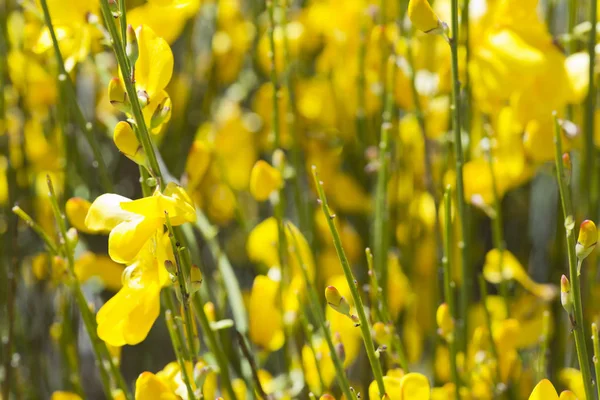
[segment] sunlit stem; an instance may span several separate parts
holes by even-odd
[[[192,399],[196,398],[193,391],[190,378],[188,372],[186,365],[184,354],[184,346],[179,335],[177,331],[177,327],[174,320],[173,315],[171,310],[166,310],[165,315],[166,323],[177,360],[180,366],[181,372],[182,377],[187,390],[188,396],[191,400]],[[192,364],[192,369],[195,368],[195,363]]]

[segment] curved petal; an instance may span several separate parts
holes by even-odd
[[[133,215],[122,208],[121,205],[132,201],[125,197],[115,194],[108,193],[100,196],[92,203],[87,213],[85,220],[85,224],[88,229],[95,232],[109,232],[121,223],[131,218]]]
[[[162,220],[153,218],[146,218],[138,215],[137,217],[118,225],[110,232],[108,246],[108,253],[112,260],[119,263],[128,264],[135,258],[144,245],[163,224]]]
[[[153,30],[147,25],[142,25],[137,30],[137,36],[139,48],[139,56],[135,65],[136,69],[136,82],[139,87],[146,90],[151,100],[154,95],[159,93],[166,87],[170,80],[172,75],[174,61],[172,52],[168,43],[163,39],[155,34]]]
[[[550,381],[546,379],[542,379],[536,386],[533,390],[528,400],[558,400],[559,398],[557,393],[554,387]]]

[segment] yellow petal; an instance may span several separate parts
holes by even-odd
[[[111,230],[109,237],[108,248],[108,252],[112,260],[119,263],[127,264],[131,262],[150,238],[163,224],[162,219],[152,218],[146,218],[141,216],[137,216],[127,221],[121,223]]]
[[[430,385],[428,379],[423,375],[419,373],[408,373],[402,377],[400,383],[401,387],[402,395],[401,399],[405,400],[409,400],[413,399],[418,400],[429,400],[430,396]]]
[[[159,94],[167,85],[171,79],[173,68],[173,55],[171,49],[166,41],[160,37],[158,37],[150,27],[146,25],[142,25],[137,30],[137,34],[139,49],[139,57],[135,65],[136,75],[136,86],[140,89],[145,90],[148,94],[151,101],[154,96]]]
[[[268,199],[271,193],[280,188],[283,182],[283,180],[280,172],[265,161],[263,160],[258,160],[253,167],[250,176],[250,192],[257,201],[264,201]]]
[[[386,392],[391,400],[401,400],[402,398],[401,378],[393,376],[384,376],[383,379]],[[373,381],[369,387],[369,400],[381,400],[382,396],[379,395],[379,391],[378,386],[376,381]]]
[[[121,204],[124,203],[131,202],[131,200],[122,196],[114,194],[104,194],[95,199],[89,209],[85,220],[85,224],[88,229],[94,232],[109,232],[119,224],[133,217],[133,215],[121,208]]]
[[[567,390],[562,392],[561,393],[559,399],[562,400],[577,400],[577,396],[572,392]]]
[[[98,326],[97,331],[100,338],[112,346],[134,345],[143,342],[160,312],[160,287],[154,283],[140,288],[133,288],[125,285],[120,291],[101,307],[96,316]]]
[[[143,372],[136,381],[135,392],[135,400],[151,400],[155,399],[160,400],[177,400],[179,397],[175,395],[163,381],[155,375],[149,372]]]
[[[554,387],[550,381],[546,379],[544,379],[538,383],[530,395],[529,400],[558,400],[559,398],[557,393]]]
[[[413,25],[418,29],[424,32],[429,32],[439,27],[440,23],[438,18],[427,0],[410,0],[408,8],[408,15]]]
[[[54,392],[53,392],[50,400],[81,400],[80,396],[74,393],[63,391],[56,391]]]
[[[255,278],[250,298],[249,312],[250,330],[250,339],[265,350],[272,351],[278,350],[284,344],[284,337],[282,327],[282,316],[280,306],[278,306],[278,295],[279,282],[274,281],[265,275],[260,275]]]
[[[105,256],[98,256],[91,252],[86,251],[79,257],[75,263],[75,274],[82,283],[93,277],[98,278],[108,290],[116,291],[120,289],[122,285],[121,281],[121,277],[124,267],[121,265],[114,262],[109,258]]]
[[[115,127],[113,135],[113,139],[116,146],[122,153],[133,161],[141,165],[145,163],[145,155],[142,147],[129,123],[121,120]]]
[[[74,197],[69,199],[66,203],[65,209],[67,218],[72,226],[79,231],[85,233],[91,233],[92,231],[88,229],[85,223],[86,218],[89,210],[91,206],[90,202],[82,198],[78,197]]]

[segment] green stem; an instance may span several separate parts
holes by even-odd
[[[85,137],[92,150],[97,166],[99,170],[100,178],[104,190],[108,192],[112,192],[113,186],[110,178],[98,143],[93,133],[93,126],[91,122],[86,121],[85,117],[78,103],[75,88],[70,76],[65,69],[63,58],[52,22],[47,3],[47,0],[40,0],[44,16],[45,24],[47,25],[51,38],[56,59],[57,66],[59,71],[58,79],[59,85],[64,87],[66,96],[70,100],[75,113],[75,120]]]
[[[53,255],[58,255],[59,251],[54,242],[41,227],[41,226],[34,221],[30,215],[29,215],[18,206],[14,206],[12,209],[13,213],[26,223],[33,231],[37,233],[44,242],[49,252]]]
[[[260,379],[256,362],[249,348],[245,338],[240,332],[236,330],[236,336],[240,347],[244,356],[247,360],[251,368],[254,385],[256,390],[260,396],[262,398],[267,400],[271,398],[265,391],[262,386]]]
[[[126,41],[127,24],[126,11],[126,0],[116,0],[119,4],[119,19],[121,35],[121,41],[124,42]]]
[[[585,107],[585,127],[584,136],[585,140],[584,161],[582,171],[582,187],[587,187],[590,189],[585,191],[584,202],[585,206],[583,210],[584,215],[591,215],[596,216],[598,206],[597,201],[598,197],[597,170],[595,165],[596,161],[596,156],[594,140],[596,102],[595,75],[595,62],[596,56],[595,49],[596,43],[597,1],[589,1],[589,16],[591,27],[589,35],[587,48],[589,60],[588,75],[588,90]]]
[[[451,281],[451,250],[450,246],[452,242],[451,231],[452,226],[451,215],[451,189],[447,186],[444,196],[444,239],[442,263],[443,268],[444,294],[452,319],[456,322],[456,311],[455,307]],[[455,338],[451,338],[448,343],[450,354],[450,367],[452,381],[454,382],[456,393],[456,398],[461,400],[460,389],[460,383],[457,365],[457,345]]]
[[[227,359],[225,358],[225,354],[221,348],[214,332],[211,328],[208,318],[204,310],[203,303],[200,293],[197,292],[193,298],[194,311],[199,321],[207,343],[208,348],[215,357],[220,373],[221,378],[226,391],[229,395],[231,399],[237,399],[231,382]]]
[[[458,63],[459,26],[458,17],[458,0],[451,0],[452,29],[452,36],[449,40],[451,52],[452,92],[452,116],[453,136],[456,176],[457,207],[461,228],[461,236],[459,246],[462,251],[460,305],[459,334],[460,347],[463,351],[466,349],[467,337],[467,317],[470,294],[469,263],[470,256],[468,216],[467,214],[468,210],[464,195],[464,187],[463,170],[464,160],[461,135],[460,96],[460,85]]]
[[[579,364],[582,373],[586,398],[591,399],[593,398],[591,373],[589,363],[588,353],[585,341],[583,311],[581,297],[580,281],[577,272],[577,263],[575,251],[575,240],[573,230],[574,223],[573,212],[570,202],[570,197],[567,193],[567,187],[564,181],[564,169],[562,159],[561,129],[555,112],[554,114],[555,148],[555,160],[557,173],[556,173],[565,224],[569,266],[569,276],[571,284],[571,290],[574,306],[573,316],[575,320],[575,324],[571,327],[574,335]]]
[[[499,366],[499,357],[496,343],[493,337],[492,325],[492,321],[491,314],[487,305],[487,300],[488,296],[486,282],[483,275],[479,275],[479,283],[482,305],[484,310],[485,316],[486,327],[488,331],[490,339],[490,344],[491,352],[493,357],[496,362],[496,384],[501,383],[501,376]],[[495,387],[493,392],[495,392],[497,387]]]
[[[184,346],[179,335],[178,336],[177,327],[173,318],[172,310],[166,310],[165,315],[166,323],[173,346],[175,354],[181,370],[181,375],[187,390],[189,399],[195,399],[196,397],[193,390],[183,354],[183,350]],[[194,362],[193,366],[196,364]]]
[[[347,376],[344,370],[343,363],[336,350],[326,318],[320,304],[318,295],[309,274],[305,263],[299,250],[300,248],[298,240],[294,231],[288,225],[287,229],[292,239],[293,245],[293,251],[301,268],[303,277],[308,290],[309,303],[311,312],[314,318],[320,326],[328,346],[333,364],[336,371],[336,376],[339,385],[346,399],[350,399],[354,398]]]
[[[592,336],[593,348],[594,352],[593,361],[595,372],[596,384],[595,384],[597,392],[598,398],[600,400],[600,386],[598,382],[600,375],[600,341],[598,335],[598,328],[596,323],[592,323]]]
[[[395,56],[391,54],[387,61],[386,70],[386,90],[384,100],[384,108],[380,133],[379,150],[379,160],[376,191],[375,206],[375,216],[373,238],[374,261],[375,271],[380,279],[384,298],[387,293],[387,272],[386,263],[388,254],[388,222],[389,212],[387,203],[388,168],[389,156],[388,151],[390,138],[390,134],[392,130],[392,122],[394,102],[393,101],[393,91],[395,64]]]
[[[54,214],[59,230],[60,238],[60,242],[64,248],[64,252],[67,258],[68,265],[70,276],[69,280],[79,309],[95,355],[106,395],[110,398],[114,398],[110,384],[111,375],[119,388],[128,400],[132,399],[122,375],[112,359],[105,343],[98,336],[96,322],[83,293],[81,289],[79,281],[75,274],[75,269],[74,252],[68,239],[65,218],[58,205],[58,201],[51,181],[48,175],[47,180],[50,200]]]
[[[550,317],[550,311],[546,310],[543,314],[543,322],[541,342],[540,350],[539,367],[539,377],[538,381],[542,379],[546,378],[546,374],[547,356],[548,348],[550,337],[551,322]]]
[[[372,302],[373,302],[375,311],[381,321],[385,323],[392,323],[392,319],[386,301],[382,297],[381,292],[376,273],[374,269],[373,255],[370,249],[366,248],[365,250],[371,285]],[[393,349],[398,353],[398,357],[401,367],[405,373],[409,373],[409,368],[403,344],[398,333],[394,332],[392,344]]]
[[[375,353],[375,348],[371,334],[370,324],[367,318],[360,294],[358,290],[358,283],[354,277],[348,260],[344,252],[340,236],[334,221],[336,215],[331,213],[323,188],[322,183],[318,178],[316,167],[312,167],[314,181],[317,189],[322,211],[325,215],[329,228],[333,238],[333,243],[342,266],[346,280],[350,290],[359,319],[361,332],[366,351],[379,391],[379,397],[386,395],[384,383],[382,368],[378,358]]]

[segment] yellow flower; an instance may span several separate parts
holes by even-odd
[[[576,253],[577,257],[581,260],[585,259],[594,249],[596,245],[597,241],[597,230],[596,226],[594,222],[590,220],[586,220],[581,223],[578,237],[576,247]]]
[[[419,373],[409,373],[402,376],[391,375],[389,374],[383,377],[385,390],[390,400],[430,400],[430,385],[428,379],[423,375]],[[376,381],[373,381],[369,387],[369,400],[380,400],[379,392]]]
[[[559,382],[573,392],[575,396],[579,399],[586,399],[583,379],[581,371],[574,368],[564,368],[559,373]]]
[[[326,314],[326,318],[330,325],[330,329],[333,336],[339,335],[339,338],[344,349],[345,355],[344,366],[348,366],[352,364],[358,355],[361,345],[361,337],[360,328],[356,327],[356,324],[353,320],[329,307],[327,307]],[[344,275],[338,275],[329,279],[325,284],[336,287],[341,295],[345,297],[350,306],[354,308],[354,304],[352,300],[351,293]]]
[[[127,21],[134,26],[143,24],[147,25],[162,38],[169,43],[174,42],[180,35],[185,25],[186,20],[194,16],[200,7],[200,0],[151,0],[140,6],[127,11]]]
[[[252,341],[267,351],[277,351],[284,343],[284,338],[281,304],[278,305],[279,293],[279,282],[273,280],[267,276],[260,275],[255,278],[250,298],[249,311],[250,328],[249,333]]]
[[[126,156],[133,161],[140,165],[145,165],[146,159],[145,153],[130,124],[124,121],[119,121],[115,127],[113,135],[113,140],[117,148]]]
[[[153,374],[149,372],[144,372],[136,379],[135,392],[135,400],[151,400],[155,399],[162,400],[177,400],[179,397],[175,393],[171,391],[164,381]]]
[[[144,340],[160,312],[160,289],[169,282],[168,274],[164,266],[166,259],[174,262],[168,234],[159,233],[155,230],[153,240],[147,240],[143,248],[132,263],[123,271],[123,286],[116,295],[103,305],[96,315],[98,336],[112,346],[134,345]]]
[[[112,194],[104,194],[97,198],[92,204],[88,212],[85,222],[88,229],[98,232],[110,231],[109,240],[109,255],[114,261],[126,264],[133,260],[140,250],[148,240],[166,221],[165,212],[167,212],[173,226],[195,221],[196,217],[195,209],[190,198],[185,191],[174,183],[169,183],[163,193],[156,191],[152,196],[133,201],[120,195]]]
[[[264,201],[268,199],[271,193],[279,189],[283,184],[283,180],[280,171],[273,167],[264,160],[258,160],[253,166],[250,177],[250,192],[257,201]]]
[[[410,0],[408,7],[408,15],[413,25],[418,29],[426,33],[429,33],[441,27],[441,22],[431,7],[427,0]]]
[[[507,250],[501,251],[497,249],[492,249],[486,255],[483,270],[483,275],[488,282],[496,284],[508,280],[515,280],[520,283],[523,287],[543,300],[550,301],[558,294],[557,288],[553,285],[549,284],[540,284],[533,281],[527,274],[524,268],[512,253]]]
[[[438,327],[438,333],[448,341],[453,340],[454,326],[454,321],[452,316],[451,316],[449,307],[447,303],[442,303],[438,308],[436,314],[436,320]]]

